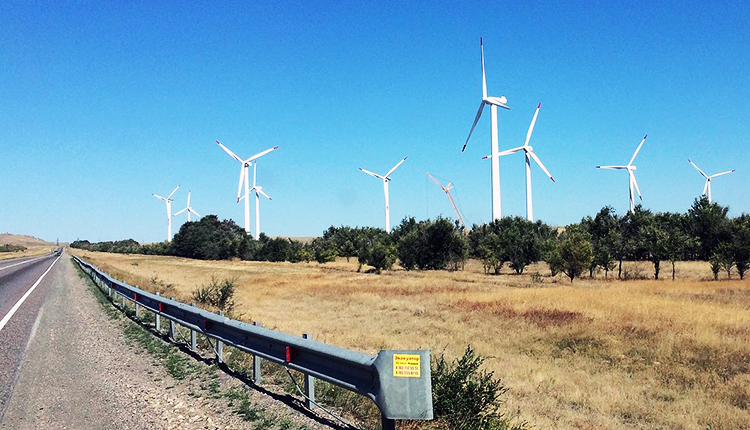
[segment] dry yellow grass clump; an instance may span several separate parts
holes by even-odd
[[[598,278],[577,280],[572,286],[564,277],[550,278],[545,265],[530,266],[524,275],[486,276],[477,262],[469,262],[465,270],[457,272],[425,272],[387,271],[381,275],[357,273],[357,263],[341,260],[323,265],[312,263],[211,262],[165,257],[76,252],[121,280],[150,289],[166,283],[173,284],[174,295],[188,302],[194,288],[209,281],[211,277],[236,278],[238,310],[243,319],[292,334],[311,333],[319,341],[371,353],[381,349],[429,349],[452,359],[460,356],[468,344],[487,359],[484,366],[502,378],[510,391],[504,396],[506,409],[537,428],[638,428],[727,429],[750,428],[750,281],[728,280],[713,282],[707,263],[678,263],[676,281],[617,281]],[[630,262],[628,271],[650,274],[651,265]],[[669,270],[663,270],[662,277],[670,278]]]

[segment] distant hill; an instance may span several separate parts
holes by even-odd
[[[4,245],[8,244],[17,245],[23,246],[28,248],[38,246],[53,246],[54,244],[45,241],[32,236],[24,235],[19,235],[4,233],[0,235],[0,245]]]

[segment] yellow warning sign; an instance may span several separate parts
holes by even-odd
[[[418,378],[421,376],[420,355],[416,354],[394,354],[393,359],[393,373],[394,377],[414,377]]]

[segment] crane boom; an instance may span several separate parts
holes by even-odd
[[[464,227],[464,231],[468,234],[467,227],[463,218],[458,208],[458,207],[450,193],[450,187],[451,189],[450,182],[448,187],[444,187],[440,182],[429,173],[426,173],[429,178],[438,186],[444,191],[452,206],[460,223]]]

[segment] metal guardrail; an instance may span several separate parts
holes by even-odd
[[[408,419],[431,420],[433,416],[429,350],[402,351],[384,350],[373,356],[252,325],[154,294],[129,285],[113,278],[93,265],[73,256],[75,262],[102,288],[106,287],[123,298],[147,309],[157,315],[157,325],[160,317],[168,318],[171,324],[179,324],[216,341],[218,355],[221,360],[221,345],[226,344],[253,355],[306,374],[306,383],[312,377],[329,382],[369,398],[376,404],[381,413],[383,429],[395,429],[395,419]],[[170,325],[170,332],[173,338],[174,326]],[[254,367],[258,372],[259,364],[258,360]],[[193,343],[195,348],[195,337],[191,335]]]

